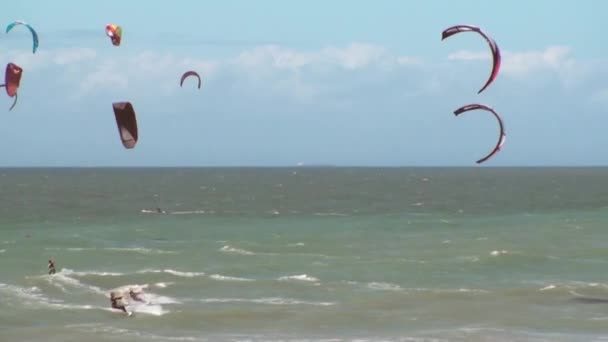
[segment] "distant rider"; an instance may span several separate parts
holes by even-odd
[[[49,259],[48,262],[48,270],[49,268],[48,274],[54,274],[56,273],[55,266],[53,261]]]

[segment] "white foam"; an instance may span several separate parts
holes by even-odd
[[[63,268],[65,269],[62,269],[62,272],[67,275],[68,274],[76,276],[81,276],[81,277],[93,275],[94,276],[120,276],[124,275],[123,273],[115,272],[92,271],[75,271],[68,269]]]
[[[334,216],[345,217],[349,215],[347,214],[335,212],[316,212],[318,213],[313,213],[313,215],[318,216],[324,217],[329,216]]]
[[[75,271],[68,269],[64,268],[58,273],[51,275],[47,275],[41,276],[52,285],[59,287],[63,292],[69,293],[63,285],[68,285],[77,288],[82,288],[95,293],[102,294],[105,292],[100,288],[92,285],[84,284],[77,279],[70,277]]]
[[[539,291],[543,291],[555,289],[558,286],[551,284],[549,285],[544,287],[540,289],[539,290]]]
[[[31,287],[23,287],[1,283],[0,284],[0,291],[13,296],[19,299],[24,300],[30,300],[35,299],[42,300],[44,297],[41,292],[39,288],[35,286]],[[6,299],[11,299],[7,296],[2,297]]]
[[[220,250],[220,251],[229,253],[233,253],[243,255],[253,255],[256,253],[246,250],[232,247],[228,245],[224,245]]]
[[[148,314],[156,316],[161,316],[169,312],[169,311],[163,309],[162,306],[155,304],[149,304],[133,302],[133,304],[130,304],[125,308],[129,311],[137,313],[141,313]]]
[[[182,303],[178,300],[174,298],[166,296],[162,296],[150,293],[148,293],[143,295],[144,300],[151,304],[179,304]]]
[[[115,247],[99,248],[77,247],[60,248],[56,247],[48,247],[44,250],[57,250],[74,252],[91,251],[100,251],[124,252],[137,253],[146,255],[163,254],[180,254],[176,251],[170,251],[157,249],[153,249],[140,247]]]
[[[410,291],[422,292],[439,293],[489,293],[489,291],[488,290],[469,288],[448,289],[432,288],[406,288],[403,290]]]
[[[189,278],[203,276],[206,274],[203,272],[189,272],[179,271],[171,269],[145,269],[137,272],[138,273],[167,273],[175,276],[182,277],[187,277]]]
[[[325,302],[305,301],[291,298],[271,297],[266,298],[256,298],[252,299],[242,298],[212,298],[202,299],[201,301],[205,303],[251,303],[271,305],[301,305],[324,306],[330,306],[336,304],[332,302]]]
[[[246,282],[250,282],[255,281],[254,279],[244,278],[239,277],[225,276],[218,274],[214,274],[209,276],[211,277],[210,278],[221,281],[227,281]]]
[[[172,282],[157,282],[159,283],[155,283],[154,285],[159,288],[165,288],[170,285],[175,284]]]
[[[104,248],[104,250],[113,251],[129,252],[143,254],[147,255],[154,254],[178,254],[178,252],[174,251],[170,251],[157,249],[153,249],[140,247],[124,247],[122,248]]]
[[[120,293],[123,298],[123,303],[128,306],[132,306],[137,307],[142,305],[153,306],[151,305],[170,304],[180,304],[181,302],[176,299],[171,297],[163,296],[158,295],[151,292],[144,292],[143,289],[148,289],[148,284],[127,284],[129,285],[124,285],[111,290],[110,293],[115,292]],[[132,290],[138,294],[138,298],[142,301],[135,300],[128,294]],[[108,293],[103,294],[107,297],[111,295]]]
[[[302,242],[297,242],[299,243],[292,243],[288,244],[288,247],[299,247],[304,246],[306,245]]]
[[[293,280],[309,282],[317,282],[320,280],[316,278],[309,276],[306,274],[301,274],[299,275],[295,275],[283,276],[278,278],[279,281],[289,281]]]
[[[196,210],[192,211],[175,211],[170,213],[170,214],[175,215],[180,215],[197,214],[204,214],[206,213],[205,210]]]
[[[460,256],[456,258],[467,262],[479,262],[480,260],[481,259],[477,256]]]
[[[136,284],[126,284],[128,285],[123,285],[115,288],[110,291],[111,292],[116,292],[127,293],[131,290],[135,291],[136,292],[142,292],[144,288],[145,289],[148,288],[148,284],[142,284],[144,285]],[[109,297],[109,294],[106,295]]]
[[[170,269],[164,269],[163,272],[177,276],[182,277],[186,277],[190,278],[194,277],[203,276],[206,274],[203,272],[186,272],[178,271]]]
[[[508,254],[509,252],[506,250],[495,250],[490,253],[492,256],[496,256]]]
[[[59,300],[53,300],[43,295],[39,288],[35,287],[31,287],[27,288],[13,285],[9,285],[0,283],[0,292],[4,292],[8,295],[3,295],[2,298],[6,300],[10,300],[11,296],[18,299],[20,305],[25,305],[31,308],[41,307],[55,309],[67,309],[71,310],[78,309],[83,309],[87,310],[94,309],[98,309],[102,308],[90,305],[82,305],[66,304]]]
[[[372,282],[367,284],[367,286],[371,289],[375,290],[392,291],[400,291],[404,289],[400,286],[395,284],[380,282]]]

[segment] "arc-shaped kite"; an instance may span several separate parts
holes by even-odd
[[[138,140],[138,132],[136,116],[132,104],[129,102],[116,102],[112,104],[120,137],[123,145],[126,149],[130,149],[134,148]]]
[[[480,104],[469,104],[458,109],[453,113],[457,116],[463,113],[468,111],[481,109],[489,112],[493,114],[497,120],[499,124],[499,138],[493,150],[489,154],[482,158],[476,161],[476,163],[480,164],[484,162],[490,158],[499,151],[500,151],[505,141],[506,135],[505,128],[502,120],[499,114],[492,108],[486,105]]]
[[[39,40],[37,32],[36,32],[32,26],[22,21],[15,21],[11,23],[6,27],[6,33],[8,34],[15,26],[20,25],[26,26],[28,28],[32,35],[33,41],[33,52],[34,54],[37,50],[39,45]]]
[[[5,70],[5,83],[0,85],[0,88],[4,87],[8,96],[10,97],[14,97],[14,101],[9,110],[9,111],[13,109],[17,102],[18,98],[18,90],[23,70],[22,68],[13,63],[8,63]]]
[[[491,38],[478,27],[470,25],[457,25],[445,29],[442,33],[442,41],[447,38],[455,34],[462,32],[476,32],[480,34],[487,42],[491,50],[493,62],[492,66],[492,70],[490,75],[483,87],[478,91],[478,94],[485,90],[496,78],[500,69],[501,63],[501,57],[500,50],[498,46],[495,41]]]
[[[180,83],[180,87],[183,86],[185,79],[191,76],[195,76],[198,80],[198,89],[200,89],[202,83],[200,75],[196,72],[191,70],[186,72],[181,76]]]
[[[120,26],[113,24],[107,24],[105,30],[106,30],[106,34],[109,38],[110,36],[111,41],[114,46],[120,46],[123,33],[122,30],[121,26]]]

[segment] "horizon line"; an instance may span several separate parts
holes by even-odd
[[[403,168],[455,168],[486,169],[509,168],[608,168],[608,165],[509,165],[481,166],[473,165],[469,166],[463,165],[355,165],[309,164],[311,165],[179,165],[171,166],[149,165],[120,166],[112,165],[97,165],[93,166],[75,165],[46,166],[42,165],[34,166],[26,166],[12,165],[0,166],[0,169],[177,169],[181,168],[202,169],[220,168],[231,169],[236,169],[253,168],[258,169],[281,168],[297,168],[301,169],[312,168],[360,168],[377,169],[381,168],[385,169],[394,168],[392,169]]]

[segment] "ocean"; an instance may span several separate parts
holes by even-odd
[[[114,341],[411,341],[608,341],[608,168],[383,168],[289,167],[281,168],[0,168],[0,341]],[[109,292],[124,292],[131,287],[142,291],[144,303],[126,300],[132,317],[110,308]],[[47,260],[54,259],[57,273],[47,274]]]

